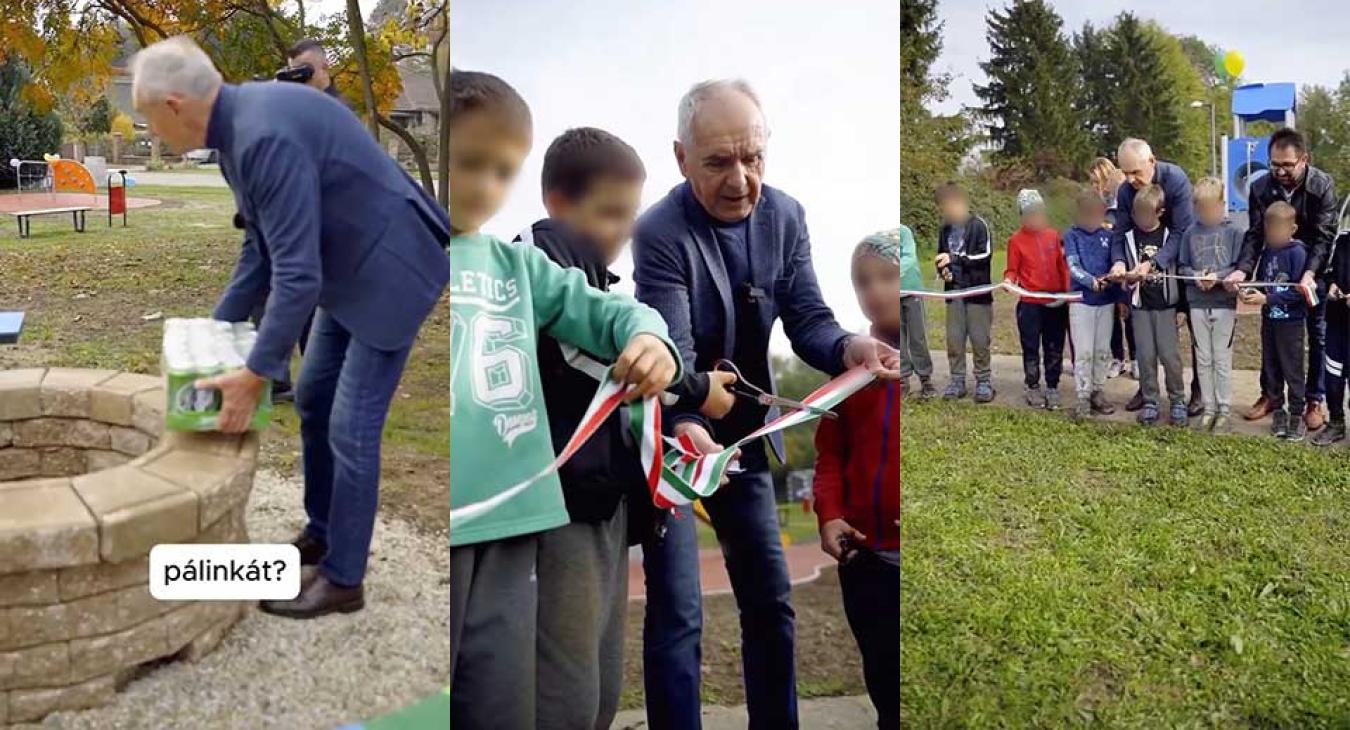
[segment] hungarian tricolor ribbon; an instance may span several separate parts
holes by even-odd
[[[924,298],[948,300],[955,300],[990,294],[999,291],[1004,291],[1021,296],[1052,300],[1059,302],[1078,302],[1082,300],[1082,294],[1078,292],[1050,292],[1032,291],[1011,282],[1000,282],[966,288],[943,291],[915,290],[902,289],[899,295],[903,297],[910,296]]]
[[[690,503],[714,493],[720,485],[722,478],[733,467],[736,450],[755,439],[819,417],[816,413],[800,410],[785,413],[717,453],[707,454],[700,452],[686,435],[676,438],[663,437],[661,426],[661,407],[658,398],[648,398],[631,404],[628,424],[638,443],[639,457],[654,506],[663,509]],[[555,472],[583,446],[622,404],[629,386],[615,381],[607,369],[578,427],[552,462],[528,479],[503,489],[488,499],[450,510],[450,530],[461,527],[515,497],[546,476]],[[825,384],[803,399],[802,403],[824,410],[829,410],[872,381],[875,376],[862,366],[852,369]]]

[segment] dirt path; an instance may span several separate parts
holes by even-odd
[[[815,580],[820,576],[822,567],[832,565],[836,562],[821,550],[817,543],[785,546],[785,554],[791,583],[795,586]],[[721,550],[713,548],[699,550],[700,570],[700,585],[703,595],[730,594],[731,585]],[[643,570],[641,548],[630,549],[629,576],[629,601],[645,599],[645,578]]]
[[[816,730],[863,730],[876,727],[876,714],[866,696],[842,696],[799,700],[799,723],[801,727]],[[745,706],[707,706],[703,707],[702,724],[703,730],[741,730],[747,726],[748,721]],[[648,727],[643,709],[620,712],[611,726],[611,730],[644,730]]]

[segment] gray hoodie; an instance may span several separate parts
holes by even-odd
[[[1178,273],[1183,276],[1201,276],[1209,272],[1221,280],[1236,270],[1242,246],[1242,233],[1227,222],[1217,226],[1208,226],[1197,220],[1182,235],[1177,256]],[[1208,291],[1203,291],[1193,282],[1187,282],[1186,297],[1190,308],[1226,308],[1231,309],[1236,307],[1236,295],[1217,285]]]

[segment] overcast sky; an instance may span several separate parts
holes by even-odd
[[[637,149],[648,170],[643,207],[656,201],[681,180],[672,153],[678,99],[693,84],[704,79],[741,76],[750,81],[762,98],[771,131],[765,182],[786,191],[805,205],[816,267],[826,298],[845,327],[856,331],[865,325],[849,281],[849,254],[855,242],[871,231],[895,226],[898,216],[898,1],[861,0],[829,6],[808,0],[633,2],[626,0],[512,0],[455,0],[452,6],[452,61],[457,68],[495,72],[518,89],[533,109],[535,146],[503,210],[485,226],[488,232],[510,237],[544,214],[538,186],[542,155],[551,139],[571,126],[596,126],[615,133]],[[626,256],[614,269],[626,280],[619,287],[631,293],[631,260]],[[780,333],[773,346],[776,352],[788,351]]]
[[[1244,82],[1289,82],[1335,86],[1350,67],[1350,48],[1346,42],[1350,29],[1350,3],[1345,0],[1297,0],[1288,4],[1266,0],[1132,0],[1128,8],[1140,17],[1155,20],[1172,33],[1197,35],[1212,44],[1242,53],[1246,62]],[[985,82],[977,63],[989,57],[985,20],[989,8],[1005,8],[1009,3],[998,0],[941,0],[940,15],[945,22],[944,51],[935,70],[954,73],[950,99],[938,108],[947,113],[978,103],[971,84]],[[1051,0],[1051,4],[1064,20],[1065,32],[1072,33],[1089,21],[1095,26],[1107,25],[1121,7],[1096,0]]]

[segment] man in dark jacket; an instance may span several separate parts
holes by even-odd
[[[796,353],[811,366],[836,375],[853,366],[867,366],[880,376],[899,379],[899,353],[869,336],[851,334],[838,325],[817,284],[803,206],[788,195],[762,184],[767,131],[757,96],[745,81],[709,81],[694,86],[681,101],[675,155],[685,180],[643,214],[634,233],[636,294],[663,316],[689,370],[708,370],[718,358],[732,358],[749,381],[769,391],[774,385],[767,349],[774,321],[780,319]],[[782,439],[775,435],[746,444],[739,459],[742,471],[717,493],[702,501],[719,535],[740,616],[749,729],[789,730],[798,727],[794,659],[794,618],[767,451],[782,456]],[[691,509],[682,506],[679,518],[665,520],[665,532],[643,542],[647,587],[647,614],[644,635],[644,672],[648,721],[651,728],[699,729],[702,619],[697,538]],[[674,432],[687,436],[702,453],[714,453],[762,425],[773,412],[743,399],[715,426],[697,413],[670,414]]]
[[[1304,137],[1292,128],[1276,130],[1269,142],[1270,173],[1254,180],[1249,193],[1249,226],[1246,232],[1237,271],[1228,277],[1230,281],[1239,283],[1250,278],[1264,250],[1264,212],[1273,202],[1282,201],[1293,206],[1296,214],[1297,236],[1307,247],[1306,269],[1301,278],[1303,284],[1317,286],[1320,304],[1308,310],[1306,319],[1308,350],[1305,411],[1302,415],[1310,432],[1323,426],[1322,403],[1325,397],[1324,354],[1326,327],[1325,294],[1332,242],[1336,236],[1338,203],[1333,180],[1327,173],[1310,165]],[[1250,420],[1259,420],[1284,406],[1263,368],[1261,375],[1262,394],[1246,417]]]

